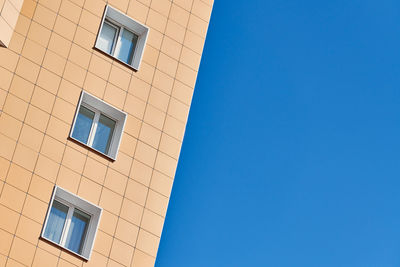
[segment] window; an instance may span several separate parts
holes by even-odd
[[[90,257],[93,246],[102,211],[102,209],[59,187],[55,186],[42,232],[41,237],[64,248],[65,249],[88,260]]]
[[[126,113],[123,112],[115,108],[101,100],[83,91],[77,109],[70,135],[71,138],[83,144],[84,144],[114,160],[116,159],[117,154],[121,139],[126,119]]]
[[[139,68],[148,34],[149,28],[132,19],[110,6],[106,6],[105,12],[103,17],[102,22],[96,42],[95,47],[100,50],[112,56],[122,62],[132,67],[137,71]]]

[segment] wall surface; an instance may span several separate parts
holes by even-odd
[[[212,8],[213,0],[116,0],[112,1],[92,0],[25,0],[18,11],[18,1],[0,0],[0,40],[7,47],[0,50],[0,266],[153,266],[157,251],[178,160],[195,83]],[[101,207],[103,211],[91,258],[89,262],[43,240],[40,236],[54,185],[61,187]],[[112,161],[75,142],[68,138],[78,101],[83,90],[128,113],[117,160]],[[150,31],[140,69],[136,72],[108,56],[93,49],[106,3],[149,27]]]
[[[23,0],[0,0],[0,46],[8,46],[15,28],[23,2]]]

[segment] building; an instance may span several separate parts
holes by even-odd
[[[0,0],[0,126],[0,266],[153,266],[156,256],[179,155],[213,3],[211,0]]]

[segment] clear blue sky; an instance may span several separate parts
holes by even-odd
[[[334,1],[262,0],[240,1],[216,0],[198,78],[185,137],[157,259],[157,267],[269,266],[274,267],[390,267],[400,266],[400,0],[352,0]]]

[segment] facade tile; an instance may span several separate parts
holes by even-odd
[[[36,247],[28,242],[24,240],[17,237],[15,237],[13,242],[9,256],[11,258],[27,266],[29,266],[32,264],[35,251]]]
[[[32,174],[33,173],[23,168],[16,164],[11,164],[10,168],[9,169],[6,181],[7,184],[12,185],[12,186],[25,192],[27,191],[31,180]]]

